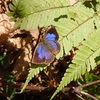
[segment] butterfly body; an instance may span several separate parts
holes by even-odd
[[[32,62],[36,64],[47,64],[51,63],[54,59],[56,55],[57,54],[58,54],[60,50],[60,46],[58,42],[57,43],[58,37],[58,35],[54,27],[51,28],[47,31],[43,37],[43,39],[41,39],[40,43],[37,45],[34,51],[33,56]]]

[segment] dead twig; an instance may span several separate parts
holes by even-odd
[[[86,93],[80,90],[82,89],[82,88],[90,86],[95,84],[100,83],[100,80],[98,80],[93,82],[85,84],[84,84],[80,86],[76,87],[67,87],[63,88],[62,92],[66,95],[69,91],[73,94],[74,94],[79,98],[82,100],[86,100],[81,96],[83,95],[87,96],[87,97],[92,99],[93,100],[100,100],[90,94]]]
[[[1,90],[0,93],[0,94],[4,96],[7,100],[12,100],[10,98],[5,95]]]
[[[76,94],[83,95],[85,95],[90,98],[94,100],[99,100],[97,98],[89,94],[82,91],[81,90],[81,89],[95,84],[100,83],[100,80],[98,80],[93,82],[85,84],[84,84],[75,88],[76,87],[73,88]]]
[[[100,100],[95,97],[85,92],[81,91],[80,93],[83,95],[85,95],[90,98],[94,100]]]
[[[82,88],[90,86],[95,84],[100,83],[100,80],[95,81],[90,83],[84,84],[80,86],[76,87],[80,90]]]

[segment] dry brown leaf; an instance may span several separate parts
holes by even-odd
[[[15,80],[24,80],[26,77],[28,73],[29,68],[30,68],[32,56],[32,46],[31,48],[30,44],[27,44],[26,48],[23,48],[23,50],[21,50],[21,52],[19,56],[18,57],[18,58],[14,64],[14,68],[12,72],[14,74],[15,78]]]
[[[32,49],[34,48],[33,41],[32,43],[33,36],[31,36],[35,34],[36,38],[38,35],[36,34],[39,34],[38,31],[39,30],[31,31],[31,33],[27,31],[24,30],[22,33],[18,34],[19,37],[17,37],[9,38],[8,40],[10,44],[9,45],[16,48],[20,50],[21,48],[21,51],[19,55],[18,53],[18,57],[16,61],[15,61],[13,66],[14,68],[12,72],[14,74],[15,78],[15,80],[21,80],[25,79],[28,73],[28,71],[31,65],[32,53]],[[23,35],[27,34],[26,38],[21,38],[20,35],[21,35],[25,36]]]
[[[9,30],[13,29],[14,23],[16,22],[10,22],[9,20],[10,18],[5,14],[0,14],[0,35],[3,34],[9,33]]]
[[[0,34],[0,46],[1,48],[3,44],[4,45],[8,51],[13,52],[17,50],[20,52],[20,53],[14,55],[13,53],[13,57],[9,57],[10,60],[11,58],[10,66],[12,66],[13,67],[13,71],[12,72],[14,75],[16,80],[21,80],[25,79],[28,73],[29,68],[30,68],[32,56],[32,48],[33,50],[35,43],[36,45],[37,38],[38,40],[39,31],[38,29],[34,30],[27,31],[23,30],[25,31],[20,31],[18,28],[17,32],[15,29],[15,31],[11,31],[15,28],[13,28],[14,22],[9,22],[9,17],[4,14],[1,14],[0,17],[0,31],[1,29]],[[32,42],[32,41],[34,39],[35,41],[34,46]],[[23,39],[23,36],[27,36],[25,37]],[[8,67],[10,68],[12,67]],[[21,52],[20,51],[21,49]]]

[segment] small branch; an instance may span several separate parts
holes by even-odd
[[[1,94],[8,100],[10,100],[10,98],[5,95],[1,90],[0,93]]]
[[[81,92],[81,88],[87,87],[95,84],[100,83],[100,80],[99,80],[86,84],[76,87],[73,88],[76,93],[80,95],[80,94],[85,95],[90,98],[94,100],[99,100],[97,98],[89,94],[82,91]]]
[[[80,93],[87,96],[88,97],[89,97],[94,100],[100,100],[95,97],[89,94],[82,91]]]
[[[46,89],[53,88],[51,87],[44,87],[42,86],[38,87],[40,86],[36,86],[29,84],[28,84],[25,89],[24,91],[30,91],[28,90],[32,91],[30,90],[35,91],[36,91],[40,92],[45,90]],[[14,82],[14,87],[15,87],[19,90],[21,90],[23,86],[23,83],[19,82]]]
[[[86,100],[83,98],[78,94],[75,95],[82,100]]]
[[[40,91],[40,92],[46,89],[48,89],[48,87],[44,87],[40,86],[42,87],[36,86],[26,86],[25,90],[29,90],[36,91]],[[50,88],[50,87],[49,86],[49,88]]]
[[[100,83],[100,80],[99,80],[89,83],[76,87],[80,90],[82,88],[93,85],[99,83]]]
[[[65,95],[65,92],[67,92],[72,88],[70,87],[66,87],[62,89],[62,91]]]

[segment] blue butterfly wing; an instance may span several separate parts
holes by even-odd
[[[56,54],[59,53],[60,49],[60,46],[58,42],[57,43],[58,37],[58,35],[55,28],[51,28],[51,30],[50,28],[44,36],[43,41],[40,42],[35,49],[33,56],[32,62],[36,64],[47,64],[51,63],[54,59]]]
[[[56,40],[57,40],[57,35],[53,33],[47,33],[45,36],[45,40],[44,40],[46,43],[47,47],[52,53],[56,55],[58,52],[59,54],[60,49],[60,45],[59,44]]]
[[[56,39],[56,34],[52,33],[48,33],[45,35],[45,39],[48,40],[55,41]]]
[[[51,63],[54,59],[54,55],[47,49],[45,45],[41,42],[42,43],[39,43],[35,49],[33,56],[32,62],[36,64],[47,64]]]
[[[54,40],[52,41],[57,41],[59,37],[57,32],[55,28],[55,27],[52,26],[46,33],[45,35],[45,39]]]

